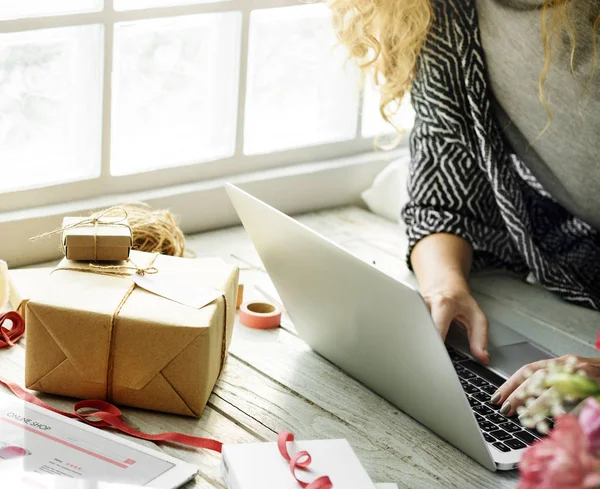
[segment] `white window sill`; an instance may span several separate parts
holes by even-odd
[[[132,201],[145,201],[154,208],[167,208],[180,217],[183,231],[189,234],[240,224],[223,188],[225,182],[232,182],[288,214],[295,214],[359,203],[361,192],[370,186],[376,175],[391,161],[407,153],[408,149],[404,148],[393,152],[377,152],[323,162],[306,164],[240,175],[234,177],[187,184],[130,194],[110,195],[102,198],[72,202],[23,210],[0,213],[0,258],[8,262],[10,267],[23,266],[55,259],[61,256],[56,237],[30,242],[29,237],[60,227],[64,215],[86,215],[93,210]]]

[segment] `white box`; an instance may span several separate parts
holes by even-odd
[[[299,489],[299,485],[290,471],[289,463],[281,456],[276,443],[258,443],[254,444],[224,445],[223,450],[222,468],[223,478],[228,489]],[[376,489],[352,448],[346,440],[317,440],[313,441],[294,441],[287,444],[291,456],[301,451],[308,451],[313,459],[308,470],[297,470],[296,474],[301,480],[309,483],[322,476],[328,476],[333,484],[334,489]]]

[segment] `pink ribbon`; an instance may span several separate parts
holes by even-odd
[[[292,456],[291,457],[287,449],[287,443],[295,441],[294,435],[291,433],[283,431],[278,436],[278,448],[283,458],[289,462],[290,471],[300,486],[306,489],[331,489],[333,485],[329,477],[326,476],[322,476],[310,483],[304,482],[299,479],[296,474],[296,470],[300,469],[304,470],[308,468],[312,461],[311,455],[306,451],[301,451]]]
[[[154,442],[169,441],[192,447],[206,449],[221,453],[222,449],[222,443],[218,441],[184,434],[171,432],[155,434],[149,434],[135,429],[123,421],[121,411],[115,406],[107,402],[96,400],[82,401],[75,404],[73,412],[68,412],[57,409],[45,403],[38,398],[15,383],[0,377],[0,384],[8,388],[14,395],[20,399],[69,418],[78,420],[89,425],[99,428],[112,428],[133,437]],[[301,451],[291,457],[287,449],[287,443],[295,441],[294,434],[283,431],[278,436],[277,446],[282,456],[288,462],[292,475],[301,487],[307,489],[332,489],[333,485],[329,477],[323,476],[310,483],[303,482],[296,475],[296,469],[306,470],[312,462],[311,455],[306,451]]]
[[[23,318],[17,311],[11,311],[4,313],[0,313],[0,348],[11,347],[25,334],[25,323]],[[4,327],[4,322],[8,320],[12,321],[12,327],[10,330]]]
[[[221,453],[222,449],[222,443],[218,441],[175,432],[152,434],[145,433],[130,426],[123,420],[121,411],[115,406],[107,402],[98,400],[81,401],[75,404],[73,412],[59,410],[45,403],[34,395],[9,380],[0,377],[0,383],[6,387],[18,398],[40,407],[69,418],[78,420],[89,425],[99,428],[112,428],[133,437],[154,442],[167,441],[177,443],[191,447],[207,449]]]

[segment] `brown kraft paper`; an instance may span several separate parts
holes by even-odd
[[[102,221],[94,224],[89,223],[67,229],[62,232],[63,247],[66,257],[71,260],[86,261],[119,261],[128,259],[132,245],[132,233],[126,221],[111,223]],[[72,226],[82,221],[89,221],[90,218],[65,217],[63,221],[63,227]]]
[[[224,296],[200,309],[180,304],[147,291],[134,284],[130,276],[111,276],[88,272],[90,265],[65,259],[52,274],[43,291],[39,291],[26,303],[26,386],[33,390],[85,399],[101,399],[124,405],[190,416],[201,415],[223,366],[233,330],[239,270],[218,259],[189,259],[132,251],[132,260],[139,268],[156,267],[159,276],[161,269],[193,279],[193,285],[199,288],[209,287],[224,291]]]

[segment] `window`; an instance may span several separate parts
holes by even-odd
[[[390,131],[377,113],[378,95],[368,83],[362,91],[359,69],[346,61],[347,51],[336,43],[328,10],[323,4],[302,4],[295,0],[23,0],[0,2],[0,212],[212,179],[260,170],[351,155],[372,150],[374,137]],[[409,108],[400,114],[401,126],[410,127],[412,121]]]

